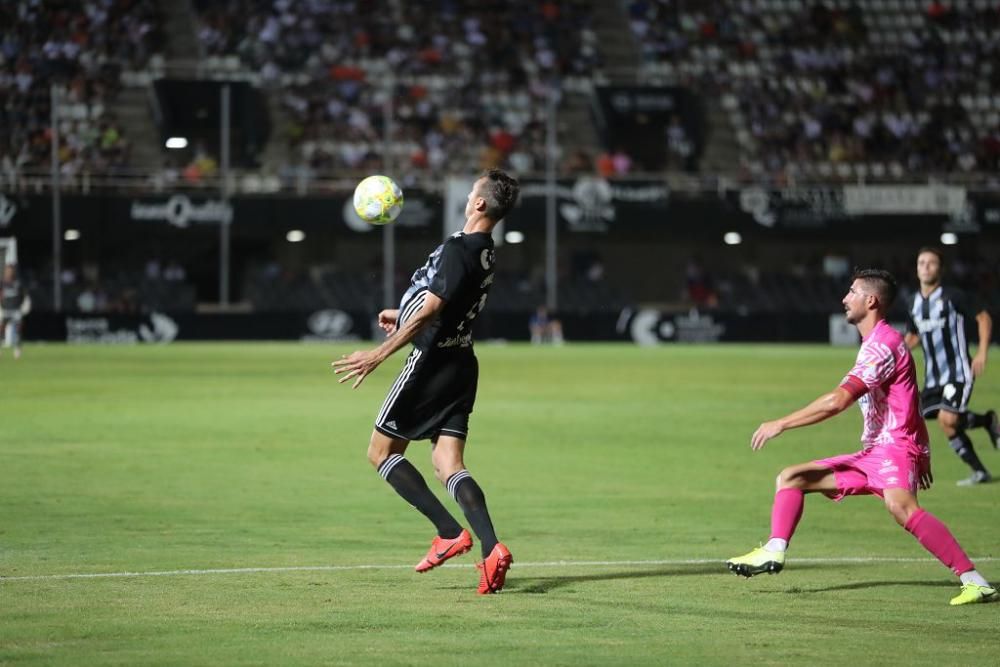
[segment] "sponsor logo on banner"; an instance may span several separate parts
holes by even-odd
[[[176,339],[179,329],[177,323],[170,317],[161,313],[153,312],[150,316],[150,324],[141,323],[138,330],[141,338],[144,342],[164,344],[171,342]]]
[[[0,227],[7,227],[12,221],[17,211],[17,206],[15,202],[9,199],[0,192]]]
[[[849,215],[941,215],[958,216],[965,210],[967,194],[965,188],[958,186],[934,185],[923,186],[911,185],[899,185],[895,186],[844,186],[844,206]]]
[[[585,177],[579,179],[574,185],[572,191],[572,201],[561,204],[559,210],[572,231],[587,232],[607,232],[608,224],[616,219],[616,210],[612,203],[613,193],[611,186],[606,180],[597,178]]]
[[[233,209],[230,203],[217,200],[209,200],[199,204],[194,203],[185,195],[174,195],[163,203],[146,203],[134,200],[131,205],[131,219],[138,221],[163,221],[180,228],[188,227],[192,223],[219,223],[228,224],[232,222],[233,216]]]
[[[590,176],[580,178],[571,185],[557,182],[555,195],[559,201],[558,213],[567,224],[570,231],[579,232],[608,232],[613,221],[619,220],[619,204],[655,204],[662,207],[668,203],[670,192],[668,186],[658,183],[646,183],[610,182],[604,179]],[[549,194],[547,183],[536,181],[522,184],[521,199],[543,199]]]
[[[835,188],[792,188],[770,191],[760,187],[749,187],[739,191],[739,205],[741,210],[753,216],[755,222],[765,227],[771,228],[779,224],[786,228],[815,228],[822,227],[832,220],[846,217],[842,190]]]
[[[66,342],[74,344],[135,344],[141,342],[164,344],[172,342],[177,337],[179,330],[177,323],[167,315],[155,312],[150,315],[149,323],[142,323],[136,328],[113,328],[109,319],[102,317],[66,317]]]
[[[621,314],[617,327],[620,333],[628,332],[634,342],[641,345],[657,345],[663,342],[718,342],[726,332],[726,326],[718,322],[710,315],[700,313],[694,309],[685,314],[669,314],[653,309],[641,309],[634,312],[627,308]]]
[[[352,317],[346,312],[335,309],[324,309],[311,314],[307,319],[308,334],[301,338],[306,342],[321,342],[358,339],[358,336],[351,334],[354,322]]]

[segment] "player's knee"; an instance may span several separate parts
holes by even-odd
[[[911,516],[918,508],[915,502],[908,501],[902,501],[886,499],[885,503],[886,508],[900,526],[905,526]]]
[[[942,430],[947,437],[954,437],[957,433],[959,429],[959,414],[942,410],[938,413],[938,422]]]
[[[379,443],[373,441],[369,445],[367,452],[367,457],[372,466],[378,469],[381,464],[387,459],[391,452],[388,447],[383,446]]]
[[[440,454],[436,450],[432,456],[432,462],[435,472],[435,476],[442,484],[446,483],[449,477],[464,468],[462,460],[450,454]]]
[[[779,490],[787,488],[802,488],[805,483],[805,479],[799,470],[793,467],[789,467],[782,470],[776,478],[776,489]]]

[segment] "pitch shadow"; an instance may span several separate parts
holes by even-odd
[[[819,593],[839,591],[860,590],[871,588],[898,587],[907,586],[949,588],[954,588],[958,585],[955,581],[937,580],[933,581],[919,580],[896,580],[892,581],[862,581],[816,588],[792,587],[779,593],[796,594]]]
[[[720,561],[719,563],[708,563],[663,567],[654,567],[623,571],[604,572],[593,574],[538,577],[521,577],[514,574],[505,587],[504,592],[531,594],[543,594],[572,584],[629,579],[638,579],[674,576],[696,576],[729,574],[724,563]]]

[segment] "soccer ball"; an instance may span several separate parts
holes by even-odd
[[[356,212],[363,220],[371,224],[381,225],[389,223],[396,219],[402,210],[404,199],[402,190],[391,178],[381,175],[373,175],[365,178],[356,187],[353,198],[353,205]]]

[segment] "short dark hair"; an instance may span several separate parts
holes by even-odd
[[[893,303],[898,291],[898,285],[896,280],[891,273],[883,269],[869,268],[862,269],[856,268],[851,280],[859,280],[865,283],[866,287],[872,290],[879,299],[883,309],[888,309]]]
[[[940,265],[943,269],[945,263],[944,259],[943,252],[939,247],[935,246],[923,246],[918,250],[917,256],[926,253],[931,253],[937,256]]]
[[[481,177],[486,179],[479,194],[486,200],[487,205],[486,214],[491,220],[497,222],[504,218],[517,201],[519,195],[520,187],[518,180],[500,169],[493,168],[484,172]]]

